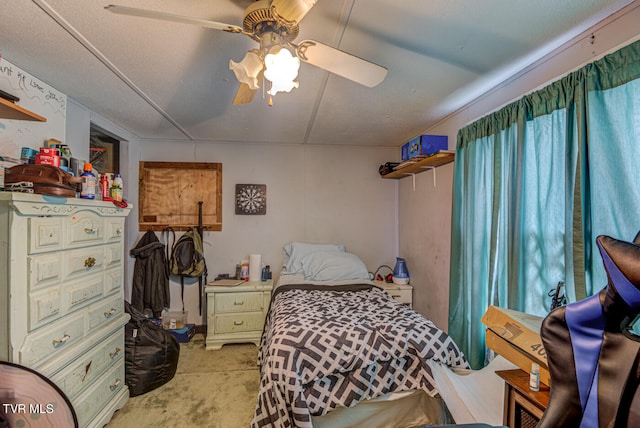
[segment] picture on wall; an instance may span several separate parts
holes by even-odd
[[[236,206],[235,213],[238,215],[266,215],[266,184],[236,184]]]

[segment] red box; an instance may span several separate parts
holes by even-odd
[[[60,156],[54,155],[45,155],[40,153],[35,155],[35,163],[38,164],[47,164],[52,165],[58,167],[60,167]]]
[[[59,156],[60,154],[60,152],[58,148],[49,148],[41,147],[40,149],[40,153],[41,155],[54,156]]]

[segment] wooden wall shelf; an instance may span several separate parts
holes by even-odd
[[[455,158],[455,153],[444,152],[439,152],[415,162],[409,164],[403,167],[381,176],[382,178],[395,179],[399,179],[431,169],[453,162]]]
[[[46,118],[36,114],[24,108],[2,98],[0,98],[0,119],[22,120],[46,122]]]

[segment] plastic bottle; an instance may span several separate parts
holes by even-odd
[[[110,190],[110,196],[112,200],[118,202],[122,202],[123,192],[123,182],[120,174],[116,174],[111,187]]]
[[[80,198],[91,199],[95,199],[96,189],[96,184],[97,180],[95,176],[92,171],[92,167],[91,163],[84,163],[84,172],[80,175],[86,179],[82,184],[82,189],[80,193]]]
[[[535,363],[532,363],[529,382],[529,386],[532,391],[539,391],[540,381],[540,369],[539,364]]]
[[[241,262],[241,280],[246,281],[250,280],[249,279],[249,260],[245,259],[244,258]]]
[[[114,184],[115,184],[121,188],[123,191],[124,186],[123,185],[123,181],[121,175],[122,174],[117,173],[114,178]]]
[[[109,196],[109,185],[107,176],[105,174],[101,174],[100,177],[100,187],[102,198],[102,200],[107,201],[112,200]]]

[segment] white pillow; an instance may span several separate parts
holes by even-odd
[[[297,242],[287,244],[284,248],[285,262],[285,274],[303,274],[302,264],[301,262],[303,258],[310,254],[317,252],[340,252],[344,253],[345,249],[344,245],[324,244],[303,243]]]
[[[369,273],[366,266],[358,256],[354,254],[345,252],[334,252],[317,252],[311,253],[304,257],[301,262],[306,280],[317,281],[364,280],[369,280]]]

